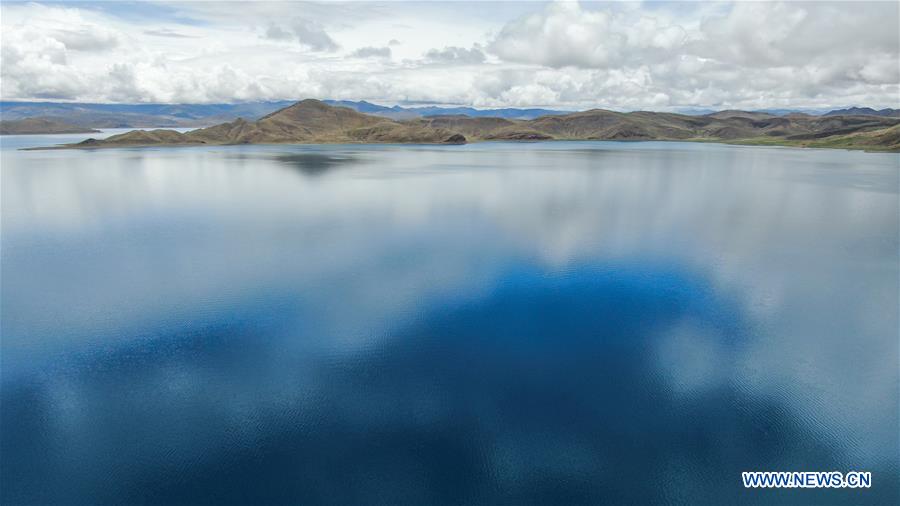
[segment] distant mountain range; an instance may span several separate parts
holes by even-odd
[[[291,105],[295,101],[275,101],[232,104],[101,104],[44,102],[0,102],[0,115],[4,121],[38,117],[44,119],[92,128],[148,128],[203,127],[240,118],[256,120],[270,113]],[[394,119],[409,119],[417,117],[453,114],[463,114],[475,117],[499,117],[513,119],[532,119],[540,116],[565,114],[572,112],[537,108],[523,109],[510,108],[481,110],[469,107],[446,107],[424,106],[419,107],[383,106],[364,101],[342,101],[326,100],[325,103],[350,108],[359,112]]]
[[[811,116],[806,114],[774,115],[760,112],[724,111],[698,116],[669,113],[637,112],[624,113],[599,109],[562,115],[549,115],[527,120],[459,115],[430,116],[399,120],[361,113],[350,108],[329,105],[321,101],[308,99],[281,109],[252,122],[241,119],[183,133],[172,130],[136,130],[101,140],[89,139],[81,143],[65,146],[71,148],[100,148],[105,147],[301,143],[419,143],[452,144],[497,140],[539,141],[548,140],[670,140],[846,148],[900,151],[900,118],[858,115]]]
[[[360,112],[395,119],[408,119],[418,117],[424,117],[444,115],[464,115],[472,117],[491,117],[511,119],[534,119],[540,116],[569,114],[573,111],[568,111],[533,108],[522,109],[516,108],[484,109],[477,109],[470,107],[443,107],[431,106],[409,107],[394,106],[392,107],[382,106],[365,101],[346,101],[324,100],[323,102],[329,105],[347,107]]]
[[[294,101],[281,101],[277,102],[259,102],[232,104],[103,104],[40,102],[0,102],[0,116],[5,121],[39,117],[44,119],[92,128],[200,127],[233,120],[239,117],[256,119],[281,108],[291,105]]]
[[[17,120],[0,120],[0,135],[19,135],[42,134],[90,133],[99,133],[99,130],[63,122],[42,118],[28,118]]]
[[[271,113],[253,122],[242,119],[184,133],[171,130],[137,130],[100,140],[90,139],[71,147],[93,147],[161,145],[296,143],[465,143],[467,138],[454,131],[360,113],[349,108],[330,106],[321,101],[308,99]]]
[[[888,108],[877,110],[866,107],[861,108],[859,107],[852,107],[847,109],[833,110],[824,115],[866,115],[873,116],[896,117],[900,117],[900,109],[892,109]]]
[[[291,105],[294,101],[274,101],[230,104],[104,104],[41,102],[0,102],[0,119],[7,121],[35,118],[87,128],[153,128],[204,127],[243,118],[249,121],[254,121],[268,114]],[[477,109],[472,107],[402,106],[384,106],[365,101],[346,101],[324,100],[327,105],[346,107],[362,113],[397,120],[449,115],[463,115],[474,118],[487,117],[517,120],[528,120],[551,115],[570,115],[572,111],[532,108]],[[825,113],[825,115],[869,115],[893,117],[900,117],[900,109],[884,109],[879,111],[869,108],[854,107]],[[819,114],[814,111],[802,110],[776,109],[778,110],[753,111],[779,116],[798,113]],[[687,115],[707,115],[716,111],[705,109],[686,109],[681,112]]]

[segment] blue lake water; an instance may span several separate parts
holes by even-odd
[[[15,148],[76,140],[85,136],[2,137],[2,340],[0,344],[0,503],[7,504],[773,504],[896,504],[898,497],[898,254],[900,157],[896,154],[679,143],[489,143],[458,146],[253,146],[21,152]],[[740,473],[749,470],[872,471],[873,488],[865,490],[744,490]]]

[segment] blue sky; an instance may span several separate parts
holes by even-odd
[[[900,39],[897,31],[898,3],[798,2],[577,3],[573,2],[325,2],[2,2],[2,42],[0,85],[3,100],[61,100],[103,102],[207,103],[306,98],[362,99],[387,104],[408,102],[470,105],[480,107],[545,107],[674,110],[687,107],[726,108],[824,108],[857,105],[900,108]]]

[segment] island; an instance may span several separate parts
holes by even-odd
[[[561,115],[550,115],[527,120],[459,115],[433,116],[399,120],[366,114],[344,107],[330,105],[318,100],[306,99],[266,115],[255,121],[241,119],[183,133],[173,130],[136,130],[102,139],[89,139],[79,143],[52,147],[57,149],[122,147],[257,144],[405,143],[462,144],[469,142],[492,141],[608,140],[639,141],[656,140],[857,149],[880,151],[900,151],[900,118],[875,115],[836,115],[818,116],[796,113],[780,116],[760,112],[724,111],[698,116],[670,113],[640,111],[627,113],[598,109]]]

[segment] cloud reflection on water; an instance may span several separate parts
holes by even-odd
[[[580,143],[579,147],[495,144],[460,148],[322,147],[321,159],[366,158],[366,165],[344,164],[340,171],[286,172],[278,159],[307,156],[309,148],[262,147],[106,152],[60,156],[54,152],[3,153],[3,453],[28,464],[2,473],[22,485],[8,494],[81,494],[101,502],[118,492],[165,501],[205,497],[218,502],[295,498],[333,502],[528,502],[634,501],[645,502],[796,500],[797,494],[750,495],[736,488],[739,469],[817,469],[824,463],[896,474],[897,402],[896,286],[897,205],[895,157],[857,153],[771,150],[673,144],[628,145]],[[868,495],[810,495],[821,502],[891,497],[890,483]],[[628,486],[625,471],[657,478],[658,487]],[[867,185],[844,184],[862,172]],[[831,172],[811,176],[828,159]]]

